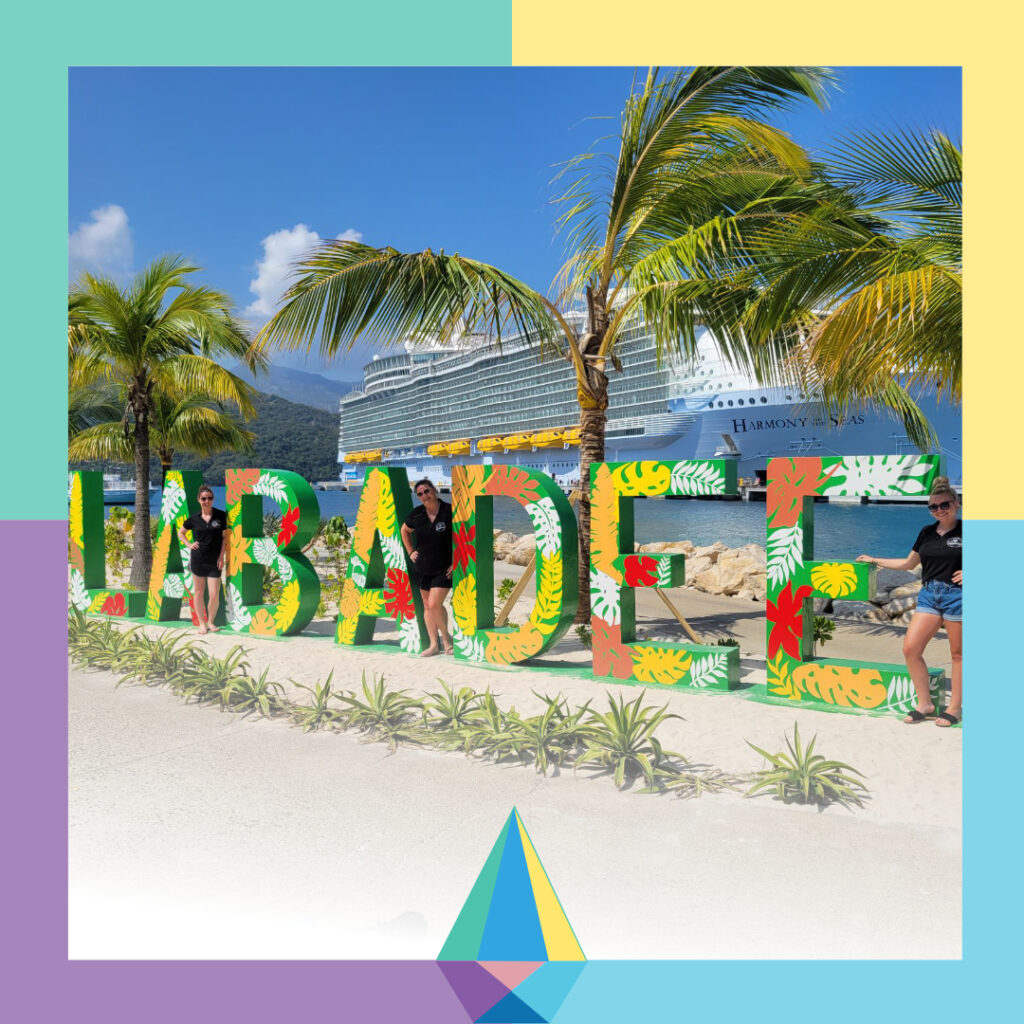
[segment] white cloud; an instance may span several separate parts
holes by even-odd
[[[269,235],[262,240],[264,255],[257,265],[257,277],[250,282],[250,291],[257,297],[243,312],[243,316],[257,320],[266,320],[272,315],[288,285],[294,261],[321,240],[321,236],[304,224],[300,223],[289,229],[283,229]],[[342,240],[360,241],[363,233],[350,228],[335,237]]]
[[[80,224],[68,238],[68,257],[69,277],[73,278],[83,271],[119,277],[131,272],[133,259],[133,241],[126,211],[119,205],[111,204],[91,211],[91,220]]]

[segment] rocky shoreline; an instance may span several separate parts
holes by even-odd
[[[760,602],[765,601],[767,558],[765,548],[753,543],[732,549],[720,541],[703,547],[684,540],[636,545],[636,550],[642,552],[678,552],[686,555],[686,588],[710,594]],[[903,625],[909,622],[916,604],[917,593],[921,586],[920,571],[902,571],[883,569],[877,575],[878,591],[873,601],[818,599],[814,600],[814,613],[850,621]],[[533,534],[522,536],[509,532],[495,531],[493,546],[495,560],[521,566],[528,565],[536,550]]]

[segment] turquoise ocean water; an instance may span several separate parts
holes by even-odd
[[[731,548],[752,542],[764,547],[766,539],[765,504],[755,502],[699,500],[636,499],[634,503],[635,538],[638,543],[687,539],[699,546],[721,541]],[[817,503],[814,507],[815,556],[820,559],[848,559],[865,552],[883,557],[906,556],[921,528],[932,520],[924,506],[864,505],[845,506]],[[323,518],[342,515],[350,526],[354,523],[359,499],[359,491],[315,491]],[[496,528],[522,534],[533,528],[526,511],[510,499],[497,498],[494,503],[494,523]],[[224,508],[225,490],[215,486],[216,505]],[[153,502],[154,512],[159,508],[158,491]],[[265,502],[267,510],[276,510],[276,504]]]

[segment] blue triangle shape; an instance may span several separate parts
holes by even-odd
[[[547,961],[548,957],[528,869],[518,827],[509,827],[507,833],[477,959],[483,961]],[[515,821],[514,810],[508,823]]]
[[[552,1020],[586,965],[584,961],[553,961],[542,965],[514,989],[514,993],[547,1020]]]
[[[548,1020],[540,1015],[512,992],[481,1016],[477,1018],[477,1024],[548,1024]]]

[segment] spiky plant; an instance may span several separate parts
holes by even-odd
[[[345,693],[337,696],[337,700],[345,706],[341,717],[345,725],[359,730],[374,738],[384,738],[393,752],[400,741],[415,741],[420,737],[416,727],[417,712],[422,712],[422,702],[407,696],[408,690],[393,691],[386,688],[384,676],[375,676],[372,686],[363,671],[361,679],[362,699],[354,693]]]
[[[330,705],[339,695],[333,691],[333,669],[322,683],[318,682],[312,687],[299,683],[293,683],[297,687],[310,693],[313,699],[309,705],[292,705],[291,710],[292,719],[302,727],[303,731],[314,731],[322,727],[334,724],[341,720],[342,712]]]

